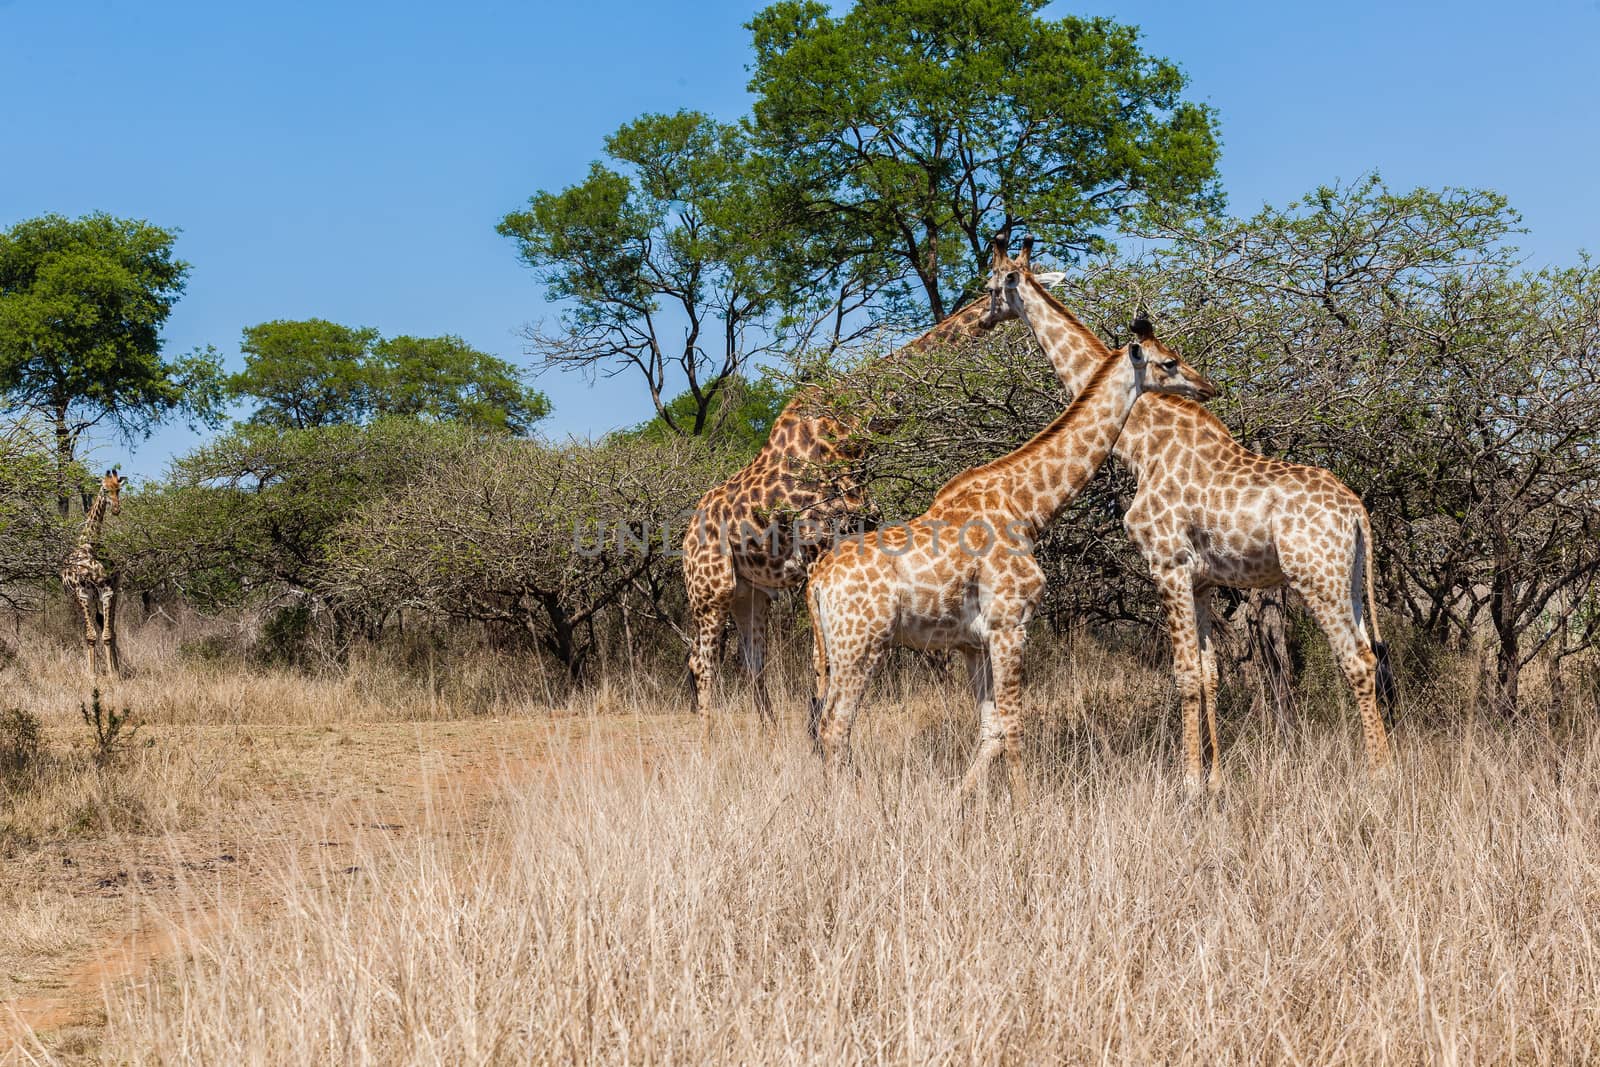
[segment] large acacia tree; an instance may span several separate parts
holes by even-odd
[[[71,470],[80,436],[91,427],[108,424],[126,438],[148,433],[151,426],[180,411],[207,421],[214,417],[220,392],[218,363],[210,351],[172,359],[163,358],[160,332],[183,290],[189,266],[174,256],[175,232],[147,223],[96,213],[75,220],[51,214],[24,221],[0,233],[0,395],[47,421],[55,437],[58,508],[65,515],[70,497]]]
[[[753,129],[762,149],[781,164],[803,226],[851,263],[849,272],[862,278],[906,279],[936,321],[953,309],[983,272],[991,235],[1025,226],[1057,255],[1101,247],[1108,232],[1152,207],[1213,207],[1218,140],[1212,110],[1183,99],[1186,79],[1177,66],[1142,50],[1137,29],[1102,18],[1043,18],[1044,0],[860,0],[840,15],[819,0],[780,0],[750,22],[756,52],[750,88],[756,95]]]

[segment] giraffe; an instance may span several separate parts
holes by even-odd
[[[981,722],[978,747],[956,795],[968,797],[995,755],[1004,751],[1013,803],[1020,806],[1027,796],[1019,755],[1021,664],[1026,628],[1044,594],[1046,580],[1032,553],[1034,543],[1084,487],[1109,454],[1140,393],[1150,391],[1208,399],[1216,387],[1169,350],[1143,337],[1102,360],[1066,411],[1026,444],[1004,457],[958,475],[939,490],[927,512],[915,519],[841,541],[813,567],[807,593],[814,634],[815,688],[811,711],[811,734],[831,771],[845,759],[854,716],[875,668],[891,645],[961,650]],[[1020,270],[1009,270],[1000,283],[1014,289],[1033,282]]]
[[[1243,447],[1208,409],[1180,395],[1155,394],[1136,404],[1112,452],[1135,476],[1138,492],[1124,516],[1124,527],[1150,569],[1164,609],[1182,707],[1185,778],[1190,792],[1221,787],[1215,710],[1218,673],[1212,635],[1211,593],[1217,588],[1272,588],[1286,583],[1301,596],[1328,639],[1358,703],[1369,767],[1380,774],[1390,765],[1390,752],[1379,702],[1390,708],[1397,694],[1387,652],[1379,633],[1372,576],[1370,520],[1360,499],[1330,471],[1262,456]],[[1025,317],[1065,388],[1074,395],[1087,386],[1108,352],[1106,345],[1045,289],[1046,278],[1029,273],[1030,238],[1015,261],[996,248],[996,274],[1016,270],[1022,284],[990,288],[991,320]],[[1135,338],[1157,354],[1169,351],[1154,338],[1147,318],[1134,323]],[[1201,745],[1201,717],[1205,720],[1212,761],[1207,775]]]
[[[835,416],[818,413],[819,391],[810,387],[799,390],[776,419],[765,445],[748,465],[701,497],[682,540],[683,571],[692,624],[689,672],[695,710],[710,724],[710,682],[729,617],[737,624],[743,668],[751,680],[754,706],[763,725],[776,721],[764,679],[768,609],[773,595],[804,583],[807,566],[819,556],[824,538],[795,536],[804,527],[820,532],[860,512],[865,505],[865,492],[841,467],[862,457],[863,445],[858,429]],[[887,359],[977,336],[992,325],[986,303],[980,300],[968,305],[892,354]]]
[[[120,491],[126,480],[111,469],[104,473],[99,491],[87,511],[76,545],[65,559],[60,573],[64,586],[76,599],[84,621],[88,672],[92,676],[97,673],[96,646],[103,639],[106,668],[113,677],[120,673],[115,627],[119,574],[107,569],[98,554],[98,543],[107,509],[114,515],[120,514]],[[97,610],[104,626],[96,624]]]

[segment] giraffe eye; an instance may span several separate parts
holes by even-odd
[[[1169,373],[1177,374],[1179,367],[1179,361],[1176,357],[1163,362],[1164,370]]]

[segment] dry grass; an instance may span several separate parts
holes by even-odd
[[[987,811],[954,812],[946,792],[972,742],[961,687],[909,670],[899,691],[891,678],[857,730],[858,776],[829,792],[793,718],[771,746],[741,718],[704,747],[692,722],[629,696],[626,681],[607,691],[611,716],[558,720],[499,777],[488,821],[433,820],[411,835],[360,835],[343,867],[309,864],[293,849],[267,874],[279,903],[269,913],[232,901],[170,967],[111,991],[101,1057],[128,1063],[915,1062],[1416,1062],[1593,1060],[1600,1052],[1600,953],[1590,931],[1600,900],[1596,821],[1600,748],[1594,736],[1500,731],[1481,725],[1403,734],[1397,777],[1377,786],[1364,775],[1351,717],[1286,740],[1247,730],[1230,743],[1221,800],[1188,804],[1177,790],[1165,678],[1088,648],[1075,669],[1045,672],[1031,691],[1048,712],[1032,731],[1033,805],[1013,813],[999,791]]]
[[[485,658],[433,672],[397,671],[370,660],[322,677],[195,658],[180,633],[152,625],[128,635],[130,677],[108,689],[148,725],[121,761],[94,767],[76,707],[87,690],[76,649],[46,633],[22,633],[19,657],[0,671],[4,701],[40,714],[45,752],[30,781],[7,792],[0,988],[22,1041],[2,1062],[1250,1062],[1585,1061],[1600,1055],[1600,953],[1589,932],[1600,905],[1600,738],[1585,717],[1551,730],[1503,728],[1468,715],[1475,671],[1454,666],[1417,685],[1393,781],[1368,781],[1353,719],[1321,659],[1310,664],[1307,725],[1287,739],[1256,723],[1231,724],[1221,798],[1188,803],[1177,788],[1173,695],[1165,673],[1083,640],[1064,658],[1036,641],[1028,759],[1035,800],[1015,813],[998,788],[987,808],[956,812],[947,796],[974,740],[964,684],[905,657],[885,674],[857,732],[857,774],[829,791],[802,736],[803,644],[786,644],[775,671],[790,717],[774,741],[738,713],[705,745],[675,680],[626,670],[564,703],[515,682],[517,665]]]

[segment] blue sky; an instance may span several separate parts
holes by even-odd
[[[643,111],[694,107],[731,120],[746,111],[747,19],[759,5],[636,3],[205,3],[116,0],[0,0],[0,227],[42,212],[107,211],[183,228],[179,251],[195,270],[165,335],[170,352],[211,342],[235,362],[241,327],[268,319],[320,316],[393,334],[458,333],[479,347],[522,363],[519,326],[553,313],[493,224],[533,192],[579,180],[609,131]],[[1590,58],[1600,50],[1600,0],[1556,0],[1518,5],[1377,3],[1322,5],[1086,1],[1056,4],[1048,12],[1105,15],[1142,27],[1149,49],[1177,61],[1191,77],[1190,95],[1219,109],[1224,147],[1222,174],[1232,210],[1243,213],[1376,168],[1395,186],[1455,184],[1506,192],[1532,231],[1520,242],[1535,263],[1571,263],[1580,248],[1600,249],[1598,89]],[[538,380],[556,404],[551,433],[598,433],[645,418],[649,403],[631,381],[548,374]],[[119,443],[102,443],[96,458],[150,476],[197,437],[175,425],[129,452]]]

